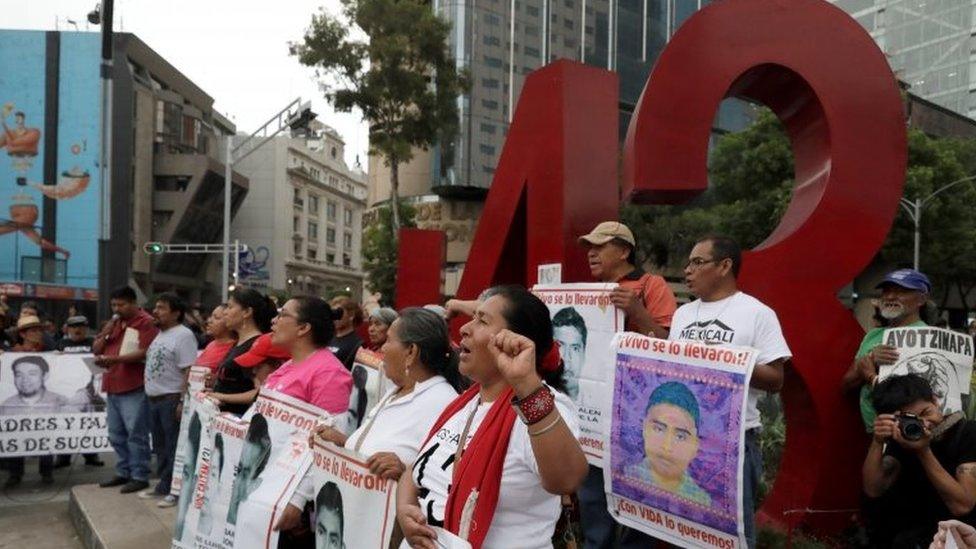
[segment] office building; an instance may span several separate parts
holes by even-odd
[[[976,116],[976,26],[976,0],[831,0],[831,2],[848,13],[869,32],[885,55],[898,79],[908,85],[911,93],[957,113],[971,117]]]
[[[344,161],[345,142],[334,129],[315,120],[308,131],[273,138],[235,166],[249,177],[250,189],[232,226],[232,237],[248,245],[249,249],[240,260],[240,283],[246,286],[287,295],[301,294],[328,297],[340,292],[359,297],[363,288],[362,255],[363,214],[367,201],[366,176],[358,167],[349,168]]]

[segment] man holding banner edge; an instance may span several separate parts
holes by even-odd
[[[867,432],[872,433],[876,415],[871,402],[871,390],[878,379],[879,367],[897,363],[899,356],[896,348],[881,344],[886,328],[922,327],[927,325],[920,317],[920,312],[931,290],[931,283],[926,275],[914,269],[900,269],[890,273],[875,287],[881,290],[881,300],[879,306],[881,316],[889,322],[888,326],[875,328],[866,333],[856,354],[854,361],[842,379],[842,386],[845,391],[852,391],[860,386],[860,411]]]
[[[673,292],[662,277],[645,272],[636,265],[636,241],[631,230],[625,224],[615,221],[607,221],[599,224],[589,233],[578,238],[578,242],[587,249],[587,257],[592,276],[602,282],[616,282],[620,286],[613,291],[611,298],[614,305],[625,312],[626,329],[659,338],[667,338],[672,318],[677,306]],[[588,474],[578,493],[581,515],[585,517],[581,525],[586,549],[608,549],[613,546],[616,523],[608,512],[602,468],[590,466]],[[616,546],[621,548],[644,547],[653,542],[651,538],[635,530],[624,527]]]
[[[741,266],[741,248],[731,237],[709,236],[698,241],[691,251],[684,270],[686,283],[689,289],[698,299],[679,308],[674,315],[670,340],[691,340],[714,344],[721,344],[751,347],[757,350],[756,364],[751,378],[745,418],[745,449],[742,500],[744,530],[749,547],[755,547],[755,497],[762,474],[762,457],[758,444],[758,434],[762,427],[757,402],[762,392],[779,392],[783,384],[784,368],[792,356],[775,312],[755,298],[740,291],[737,286],[737,279]]]

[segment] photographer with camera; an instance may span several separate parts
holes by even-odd
[[[869,530],[874,546],[900,548],[927,547],[937,530],[940,521],[956,519],[971,525],[976,524],[976,514],[973,510],[976,505],[976,422],[967,420],[960,411],[945,416],[928,382],[917,374],[889,378],[876,385],[872,397],[873,404],[878,414],[874,422],[873,437],[862,470],[864,493],[872,500],[874,511]]]

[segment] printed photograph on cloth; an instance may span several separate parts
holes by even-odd
[[[946,329],[931,327],[888,328],[883,335],[884,344],[897,348],[900,356],[895,364],[884,366],[879,369],[879,381],[891,376],[914,374],[919,375],[928,381],[945,413],[964,410],[963,399],[969,395],[973,370],[974,350],[974,342],[972,337]]]
[[[233,528],[233,547],[239,549],[261,548],[268,549],[277,546],[279,532],[273,529],[275,520],[283,511],[300,480],[311,463],[311,451],[308,446],[308,436],[318,421],[332,422],[333,418],[326,412],[312,405],[279,392],[263,389],[258,398],[242,419],[249,421],[241,450],[229,463],[234,471],[225,529],[229,532]]]
[[[366,457],[346,449],[316,440],[310,472],[313,480],[316,497],[312,524],[318,549],[344,548],[385,549],[389,547],[396,524],[395,500],[396,481],[385,480],[371,473],[366,463]]]
[[[371,410],[376,406],[390,384],[383,373],[383,357],[380,353],[361,348],[357,352],[351,372],[353,380],[353,386],[350,393],[349,406],[344,422],[340,420],[338,426],[344,433],[349,434],[358,429]]]
[[[182,398],[183,407],[178,435],[176,453],[173,466],[174,473],[171,485],[171,494],[179,497],[183,488],[183,475],[177,473],[183,470],[185,464],[188,459],[194,462],[191,466],[190,472],[192,473],[199,448],[200,424],[199,416],[196,412],[198,401],[194,396],[204,389],[206,377],[210,370],[206,367],[200,366],[192,366],[188,374],[188,383],[187,388]],[[190,443],[190,426],[196,424],[196,442]]]
[[[0,359],[0,457],[43,455],[53,452],[68,454],[80,452],[96,452],[110,449],[107,437],[107,423],[105,411],[106,396],[101,389],[103,369],[95,365],[91,355],[53,353],[3,353]]]
[[[92,355],[79,355],[52,353],[4,353],[0,358],[0,415],[11,415],[43,410],[47,412],[92,412],[105,410],[106,396],[101,387],[102,376],[105,370],[95,365]]]
[[[669,342],[632,334],[621,334],[616,341],[632,340],[639,349],[620,348],[616,352],[609,437],[609,463],[612,474],[605,479],[611,494],[653,510],[645,516],[651,518],[656,510],[685,523],[727,535],[730,540],[739,539],[740,528],[741,473],[744,409],[753,354],[749,350],[712,346],[689,342]],[[704,357],[705,351],[722,358],[714,360],[688,359],[689,354]],[[660,533],[651,519],[643,530],[656,536]],[[676,542],[664,528],[662,539]],[[679,526],[673,528],[676,532],[692,530]],[[641,513],[632,520],[642,522]]]
[[[572,283],[574,284],[536,285],[532,291],[548,306],[553,326],[553,339],[557,342],[564,369],[563,379],[567,394],[576,402],[580,429],[580,441],[589,462],[597,466],[602,466],[603,450],[603,434],[607,428],[605,416],[608,406],[607,397],[610,393],[608,386],[609,373],[612,366],[611,358],[607,350],[616,332],[622,329],[624,324],[623,313],[614,307],[610,299],[610,294],[617,284],[599,283]]]

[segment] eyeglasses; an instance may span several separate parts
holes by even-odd
[[[690,259],[684,266],[685,269],[697,270],[707,264],[712,263],[717,263],[722,261],[726,258],[718,259],[706,259],[698,257]]]
[[[291,318],[300,324],[304,322],[302,322],[297,315],[287,312],[283,309],[278,309],[278,318]]]

